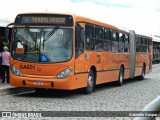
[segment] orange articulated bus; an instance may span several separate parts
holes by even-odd
[[[88,94],[94,91],[95,85],[109,82],[116,81],[118,85],[122,85],[124,80],[128,78],[132,78],[139,75],[141,79],[144,79],[145,75],[151,71],[152,59],[152,38],[150,37],[135,34],[135,32],[131,30],[132,31],[127,32],[116,27],[108,24],[103,23],[87,18],[79,16],[69,14],[39,13],[26,13],[17,15],[12,30],[11,48],[10,71],[10,82],[11,86],[15,86],[35,88],[37,91],[43,89],[56,89],[71,90],[80,88],[84,88],[84,92]]]

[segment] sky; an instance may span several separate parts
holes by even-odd
[[[156,35],[160,36],[160,0],[3,0],[2,2],[1,0],[0,17],[0,26],[4,26],[8,24],[9,23],[13,22],[17,14],[21,13],[32,12],[60,12],[71,13],[83,16],[100,21],[106,23],[113,25],[125,30],[135,30],[136,33],[142,34],[150,36],[152,35]]]

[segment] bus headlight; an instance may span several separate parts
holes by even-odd
[[[61,72],[55,77],[57,78],[64,78],[68,77],[71,72],[73,71],[73,66],[72,68],[68,68]]]
[[[22,74],[15,66],[11,66],[11,70],[14,75],[18,76],[22,76]]]

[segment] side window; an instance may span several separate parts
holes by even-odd
[[[142,48],[143,46],[142,50],[143,48],[142,52],[146,52],[146,39],[144,38],[142,38]]]
[[[95,50],[98,51],[103,51],[103,41],[104,35],[103,28],[99,27],[96,27],[95,30]]]
[[[125,35],[124,42],[125,46],[124,44],[124,52],[129,52],[129,37],[126,33]]]
[[[149,39],[146,39],[146,48],[147,46],[146,50],[147,48],[146,52],[149,53]]]
[[[109,38],[110,30],[106,28],[104,30],[104,51],[111,51],[111,39],[109,39],[110,37]]]
[[[143,37],[139,37],[138,40],[138,52],[142,52],[143,51],[142,38]]]
[[[94,50],[94,26],[90,25],[86,25],[86,29],[85,27],[86,31],[86,50]]]
[[[121,33],[119,33],[119,52],[124,52],[124,41],[125,35]]]
[[[118,38],[119,36],[117,32],[113,31],[112,32],[112,51],[114,52],[118,52]]]
[[[84,28],[81,27],[80,24],[77,24],[76,29],[76,58],[81,55],[84,51]]]
[[[139,39],[138,36],[136,36],[136,52],[139,52],[139,48],[138,43],[139,45],[138,40]]]

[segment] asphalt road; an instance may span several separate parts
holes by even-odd
[[[126,80],[123,86],[119,87],[115,86],[114,83],[109,83],[101,85],[96,86],[96,91],[91,94],[87,95],[81,93],[80,90],[70,91],[65,91],[51,90],[44,93],[38,94],[35,91],[16,94],[0,96],[0,107],[1,111],[140,111],[149,103],[160,95],[160,65],[153,65],[152,73],[151,73],[147,75],[146,76],[145,80],[138,80],[134,79]],[[43,119],[65,119],[63,120],[70,119],[88,119],[86,120],[94,119],[98,120],[101,119],[105,119],[103,120],[110,119],[117,120],[124,119],[129,120],[133,118],[123,118],[111,117],[113,118],[96,117],[92,118],[88,117],[72,118],[74,117],[63,118],[59,117],[57,118],[53,118],[47,117],[49,118],[40,118]],[[1,118],[4,119],[6,118]]]

